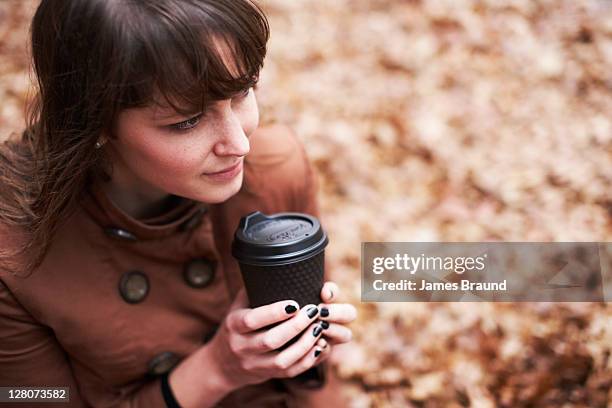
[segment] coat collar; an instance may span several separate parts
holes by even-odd
[[[208,210],[207,204],[185,198],[177,205],[165,213],[155,217],[144,219],[136,219],[119,208],[107,195],[102,187],[102,181],[91,183],[86,192],[83,205],[86,210],[103,229],[112,236],[112,230],[122,230],[134,237],[137,241],[163,238],[193,228]],[[126,234],[124,238],[130,236]]]

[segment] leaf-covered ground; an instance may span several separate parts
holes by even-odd
[[[263,122],[281,121],[291,125],[303,141],[319,173],[323,221],[332,239],[326,253],[346,299],[359,307],[359,320],[352,324],[354,342],[335,349],[336,371],[351,384],[349,391],[355,407],[612,407],[612,306],[582,303],[360,303],[360,242],[365,241],[611,241],[612,230],[612,3],[607,0],[264,0],[262,4],[270,20],[272,33],[269,51],[258,92]],[[21,128],[23,105],[28,89],[26,42],[27,27],[35,1],[3,0],[0,6],[0,135]]]

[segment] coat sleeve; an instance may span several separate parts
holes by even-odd
[[[308,156],[302,143],[298,141],[299,162],[300,170],[297,174],[301,174],[302,177],[297,178],[294,193],[295,196],[294,201],[300,212],[306,213],[317,217],[321,222],[318,201],[318,196],[319,178]]]
[[[80,395],[78,383],[73,374],[71,366],[66,353],[56,339],[52,330],[36,321],[19,303],[1,279],[0,281],[0,387],[15,386],[69,387],[69,403],[27,403],[27,407],[87,407],[92,406]],[[134,392],[126,396],[114,406],[124,408],[133,407],[165,407],[158,379],[144,385]],[[25,407],[24,403],[0,403],[1,407]]]

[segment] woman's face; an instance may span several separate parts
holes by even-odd
[[[151,107],[123,110],[118,117],[115,130],[116,139],[110,139],[105,148],[110,154],[113,165],[112,181],[114,189],[122,194],[130,194],[142,200],[157,200],[172,194],[207,203],[216,203],[224,201],[239,191],[243,180],[243,158],[249,151],[249,136],[257,128],[259,119],[257,103],[253,90],[249,90],[230,99],[214,102],[206,112],[185,117],[177,114],[172,108]],[[227,172],[219,173],[230,168]]]

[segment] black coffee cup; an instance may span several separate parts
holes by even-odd
[[[304,213],[280,213],[269,215],[256,211],[241,218],[232,243],[232,254],[238,260],[251,309],[286,299],[295,300],[301,308],[308,304],[318,305],[321,301],[320,294],[323,285],[324,269],[324,250],[328,243],[328,238],[317,218]],[[306,386],[314,388],[321,386],[324,381],[322,368],[318,365],[294,378]],[[294,343],[301,336],[298,335],[277,350],[282,350]]]
[[[317,218],[307,214],[297,213],[279,213],[268,216],[256,211],[242,218],[234,236],[232,247],[232,253],[239,263],[243,279],[250,303],[250,307],[254,308],[282,300],[293,299],[302,307],[308,304],[317,304],[321,302],[320,293],[323,284],[324,264],[324,252],[328,239]]]

